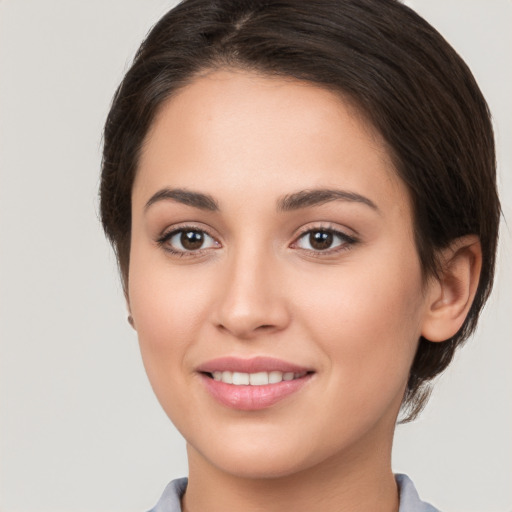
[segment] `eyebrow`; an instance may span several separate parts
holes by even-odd
[[[339,200],[358,203],[365,205],[378,212],[380,211],[376,204],[368,198],[356,193],[342,190],[332,189],[314,189],[310,190],[305,190],[287,195],[278,201],[278,211],[291,211],[299,209],[322,204],[333,201]]]
[[[213,212],[219,211],[219,207],[217,202],[212,196],[198,192],[194,192],[182,189],[173,189],[165,188],[152,195],[145,205],[144,210],[147,211],[150,206],[160,201],[167,200],[171,200],[190,206],[200,209]]]
[[[277,203],[277,211],[287,212],[318,205],[337,200],[359,203],[367,206],[378,212],[380,211],[376,204],[368,198],[357,193],[335,189],[312,189],[308,190],[304,190],[283,196]],[[170,200],[174,201],[203,210],[212,212],[216,212],[220,211],[218,203],[212,196],[203,193],[190,191],[183,189],[176,189],[164,188],[152,195],[145,205],[144,209],[145,211],[151,206],[159,201]]]

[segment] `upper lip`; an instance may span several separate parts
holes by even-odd
[[[252,373],[276,371],[298,373],[309,372],[313,369],[275,358],[263,356],[259,356],[250,358],[242,358],[230,356],[226,356],[210,360],[198,366],[197,371],[205,373],[212,373],[215,371],[228,371],[246,373]]]

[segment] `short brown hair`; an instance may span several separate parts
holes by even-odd
[[[159,108],[174,92],[183,87],[202,71],[225,67],[247,69],[273,76],[285,76],[314,83],[338,92],[351,99],[385,139],[398,174],[407,186],[412,200],[417,249],[425,276],[436,275],[437,265],[436,254],[456,238],[469,234],[477,234],[482,244],[483,264],[477,293],[463,326],[453,337],[442,343],[433,343],[422,337],[411,370],[403,405],[407,421],[416,416],[423,406],[429,393],[429,381],[448,366],[456,349],[474,330],[481,310],[491,290],[494,272],[500,211],[496,187],[496,168],[493,132],[488,107],[468,67],[437,31],[413,11],[395,0],[185,0],[165,15],[149,33],[117,91],[105,126],[101,186],[101,216],[104,229],[116,252],[125,289],[128,277],[131,221],[131,193],[141,146]]]

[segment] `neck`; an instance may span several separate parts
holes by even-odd
[[[212,512],[228,512],[242,510],[249,512],[282,512],[289,509],[298,512],[317,510],[325,512],[361,512],[371,510],[377,512],[397,512],[399,507],[398,491],[391,469],[391,440],[385,450],[380,443],[374,446],[366,445],[363,451],[355,451],[323,461],[315,466],[289,475],[266,478],[245,478],[222,470],[209,463],[192,447],[188,445],[189,467],[189,484],[182,504],[183,512],[195,512],[205,510]]]

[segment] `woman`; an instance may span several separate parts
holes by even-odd
[[[391,473],[391,445],[399,409],[407,421],[417,416],[429,394],[429,381],[448,366],[456,349],[473,331],[492,284],[499,218],[493,136],[487,106],[467,66],[436,31],[409,9],[393,0],[237,1],[187,0],[168,13],[151,31],[117,92],[106,124],[101,194],[102,222],[117,254],[131,321],[137,332],[146,371],[161,405],[188,442],[189,479],[172,482],[154,510],[350,510],[415,511],[436,509],[420,501],[410,479]]]

